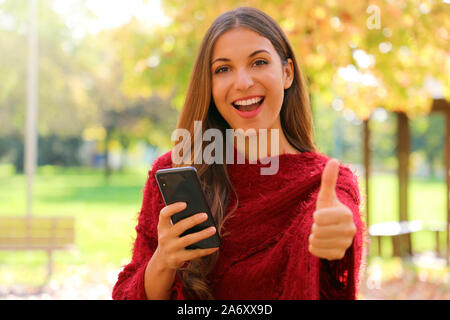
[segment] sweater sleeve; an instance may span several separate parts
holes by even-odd
[[[359,205],[360,205],[360,196],[358,184],[356,177],[349,168],[344,167],[340,169],[343,174],[339,176],[336,188],[337,198],[353,212],[353,218],[357,231],[354,237],[351,245],[347,250],[345,255],[342,259],[329,261],[325,259],[320,259],[319,267],[320,281],[320,299],[357,299],[357,291],[359,284],[359,276],[362,257],[363,235],[364,226],[361,217]]]
[[[143,201],[136,228],[137,235],[134,243],[131,262],[119,273],[118,279],[113,289],[112,298],[116,300],[146,300],[147,298],[145,291],[144,280],[146,267],[157,247],[157,227],[160,211],[164,205],[161,199],[154,175],[156,171],[156,161],[152,169],[149,174],[144,190]],[[171,289],[171,299],[178,300],[186,299],[181,281],[177,275]]]

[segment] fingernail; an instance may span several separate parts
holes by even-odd
[[[207,219],[208,215],[205,213],[200,213],[199,215],[199,219],[202,220],[203,220]]]
[[[210,227],[208,231],[208,233],[213,234],[216,232],[216,228],[214,227]]]

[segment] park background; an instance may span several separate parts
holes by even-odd
[[[449,1],[346,1],[230,1],[129,0],[125,1],[81,0],[34,0],[37,4],[38,72],[37,168],[33,186],[32,216],[60,216],[75,217],[75,248],[54,253],[52,278],[46,279],[47,253],[37,251],[0,251],[0,299],[110,299],[112,288],[122,267],[130,261],[137,217],[142,201],[142,190],[154,159],[171,148],[170,136],[176,124],[199,43],[208,26],[220,13],[238,6],[248,5],[262,9],[278,21],[290,40],[308,82],[314,119],[316,141],[319,151],[350,165],[358,177],[363,199],[361,209],[364,218],[363,120],[370,119],[371,141],[370,224],[398,220],[397,135],[396,111],[408,114],[411,136],[409,202],[411,219],[446,221],[446,195],[444,155],[445,116],[438,113],[430,113],[433,99],[450,99],[450,65],[449,61],[450,5]],[[0,216],[25,216],[27,212],[27,181],[24,163],[27,109],[28,45],[31,0],[0,0]],[[384,243],[386,253],[382,259],[370,250],[361,285],[360,299],[448,299],[450,295],[450,272],[445,260],[433,256],[434,244],[432,235],[424,234],[413,238],[414,250],[427,258],[418,260],[393,257],[389,241]],[[445,248],[445,238],[441,237],[441,246]]]

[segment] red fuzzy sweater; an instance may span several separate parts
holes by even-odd
[[[275,175],[260,175],[260,168],[269,165],[263,165],[259,161],[255,164],[228,164],[230,178],[238,193],[239,207],[225,223],[224,227],[227,234],[223,237],[216,266],[209,278],[215,299],[356,299],[359,275],[362,258],[363,236],[364,227],[360,214],[360,196],[357,178],[347,166],[340,166],[336,189],[337,198],[351,209],[357,230],[353,243],[341,260],[329,261],[317,258],[308,252],[308,244],[322,172],[329,158],[316,152],[306,152],[299,154],[284,154],[279,156],[279,172]],[[113,289],[113,299],[146,299],[144,287],[144,275],[147,264],[157,246],[157,227],[159,212],[165,206],[154,176],[155,170],[171,167],[171,153],[167,152],[155,161],[144,189],[143,202],[136,229],[137,237],[134,244],[132,260],[119,275],[118,280]],[[187,299],[181,282],[177,275],[172,288],[172,299]],[[233,208],[236,200],[234,194],[230,192],[229,210]]]

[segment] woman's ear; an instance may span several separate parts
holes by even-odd
[[[287,61],[288,63],[284,65],[283,66],[283,85],[285,90],[289,89],[292,84],[294,77],[294,66],[292,60],[293,59],[288,58]]]

